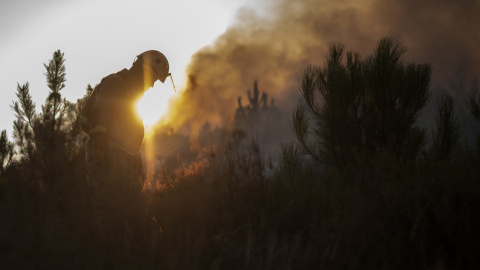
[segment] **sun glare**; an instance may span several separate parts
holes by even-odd
[[[153,125],[167,112],[168,108],[168,102],[170,98],[174,93],[173,85],[166,80],[164,84],[158,83],[160,82],[155,83],[154,87],[148,90],[140,100],[137,104],[137,110],[145,125],[149,126]]]

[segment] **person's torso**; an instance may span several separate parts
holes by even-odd
[[[103,100],[99,101],[110,106],[106,113],[108,121],[102,124],[107,128],[107,133],[109,140],[123,147],[128,151],[132,153],[136,153],[139,152],[143,141],[144,133],[144,127],[142,119],[139,116],[136,109],[137,96],[133,94],[135,85],[132,80],[128,75],[126,69],[119,72],[108,76],[101,82],[108,86],[108,80],[118,80],[115,84],[119,86],[117,89],[109,89],[109,95],[102,95]],[[97,110],[103,110],[100,106]],[[105,89],[100,88],[100,91],[104,91]]]

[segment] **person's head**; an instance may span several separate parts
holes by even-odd
[[[143,54],[138,55],[133,64],[131,69],[140,71],[142,72],[138,72],[143,75],[143,82],[146,88],[152,87],[157,80],[159,80],[163,83],[169,75],[169,64],[164,54],[158,51],[154,50],[150,50],[142,53]]]

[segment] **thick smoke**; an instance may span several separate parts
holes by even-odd
[[[440,86],[454,94],[455,91],[467,91],[448,86],[450,81],[455,79],[455,72],[460,66],[466,80],[472,80],[474,75],[480,74],[480,18],[477,14],[480,10],[480,1],[476,0],[449,1],[445,0],[404,1],[390,0],[369,0],[365,1],[347,0],[300,0],[294,1],[283,0],[265,2],[261,9],[244,9],[238,12],[236,22],[210,46],[204,48],[194,55],[188,68],[189,81],[180,98],[176,100],[171,112],[169,125],[178,130],[184,130],[194,133],[207,121],[214,126],[228,127],[231,123],[237,106],[237,96],[246,96],[246,90],[251,88],[254,80],[258,80],[259,88],[275,98],[277,106],[287,112],[299,101],[298,84],[297,78],[307,64],[322,65],[330,42],[339,42],[345,45],[347,50],[359,52],[364,57],[372,53],[379,39],[386,36],[394,37],[407,47],[406,60],[421,63],[431,63],[434,69],[433,88]],[[290,121],[288,116],[285,121]]]

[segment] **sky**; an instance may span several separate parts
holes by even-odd
[[[10,107],[16,96],[17,83],[22,85],[28,82],[38,113],[49,92],[46,82],[44,65],[52,58],[54,51],[60,50],[64,53],[66,69],[66,86],[61,92],[62,96],[73,102],[82,97],[88,84],[95,85],[105,76],[125,68],[129,68],[137,55],[144,51],[153,49],[163,52],[169,60],[171,72],[177,88],[181,88],[185,83],[185,70],[193,53],[210,44],[226,30],[233,20],[238,9],[252,2],[248,0],[225,1],[217,0],[182,0],[170,1],[138,0],[132,1],[114,0],[46,0],[42,1],[30,0],[9,0],[0,2],[0,81],[0,130],[6,129],[11,138],[14,114]],[[143,110],[151,110],[151,115],[158,117],[159,106],[165,106],[169,96],[174,94],[170,79],[163,84],[159,82],[146,93],[146,97],[141,106]]]

